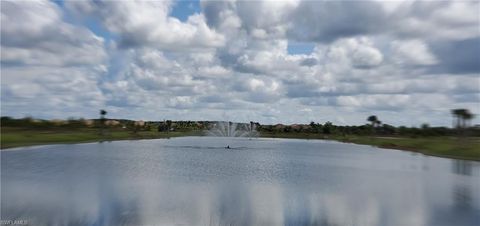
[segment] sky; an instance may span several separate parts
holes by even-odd
[[[393,125],[418,126],[425,122],[433,126],[452,126],[451,108],[466,108],[476,114],[480,113],[480,6],[478,1],[234,1],[96,1],[1,1],[1,115],[17,117],[29,116],[42,119],[96,118],[100,108],[108,111],[108,117],[141,120],[225,120],[241,122],[256,121],[263,124],[324,122],[329,121],[341,125],[359,125],[367,123],[366,118],[374,114],[384,123]],[[479,114],[472,124],[480,124]]]

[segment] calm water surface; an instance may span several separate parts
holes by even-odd
[[[389,150],[357,145],[324,141],[304,140],[191,137],[173,139],[132,141],[68,145],[56,145],[14,149],[1,151],[1,220],[21,220],[33,225],[369,225],[398,225],[402,226],[429,225],[480,225],[480,163],[431,157],[395,150]],[[233,149],[224,149],[228,145]]]

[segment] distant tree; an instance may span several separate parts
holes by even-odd
[[[101,117],[104,118],[107,113],[107,111],[106,111],[102,109],[101,108],[100,113]]]
[[[170,131],[171,130],[172,122],[171,120],[166,120],[167,127],[167,131]]]
[[[323,133],[325,134],[329,134],[333,133],[333,127],[334,127],[332,123],[328,121],[323,125]]]
[[[107,115],[107,111],[106,111],[102,109],[101,111],[100,109],[100,122],[102,126],[105,124],[106,119],[105,118],[106,113]]]
[[[454,117],[455,119],[456,117],[456,128],[464,128],[468,127],[469,121],[474,118],[474,114],[473,114],[467,109],[453,109],[451,112]]]
[[[108,112],[102,109],[100,111],[100,134],[103,135],[104,135],[104,134],[105,120],[106,122],[105,116],[107,113]]]
[[[1,119],[2,122],[6,121],[10,121],[14,119],[13,118],[8,116],[2,116]]]
[[[467,109],[455,109],[451,110],[451,112],[454,117],[454,121],[456,121],[456,123],[454,127],[459,128],[463,127],[462,126],[462,116],[466,110]]]
[[[425,130],[429,129],[430,127],[428,123],[423,123],[421,126],[422,129]]]
[[[158,132],[163,132],[168,131],[168,125],[165,123],[159,123],[158,128]]]
[[[317,124],[313,121],[311,121],[309,125],[310,125],[310,131],[316,133],[318,133],[320,130],[320,126],[317,122]]]
[[[366,119],[371,123],[372,127],[372,128],[371,132],[374,133],[376,132],[376,127],[380,125],[381,123],[382,122],[378,120],[377,116],[373,115],[370,116]]]
[[[377,117],[378,116],[372,115],[368,117],[367,120],[368,121],[372,124],[372,128],[373,126],[374,128],[379,121]]]
[[[382,127],[382,133],[388,135],[393,135],[395,132],[395,127],[391,125],[387,124],[383,124]]]
[[[423,123],[421,126],[421,134],[425,136],[430,136],[434,134],[432,130],[430,129],[430,125],[427,123]]]
[[[14,126],[16,125],[16,121],[18,121],[13,119],[13,118],[6,116],[2,116],[1,119],[1,126]]]

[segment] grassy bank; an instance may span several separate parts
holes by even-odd
[[[417,152],[428,155],[452,158],[480,161],[480,138],[476,137],[456,138],[458,137],[421,137],[417,138],[405,137],[381,137],[359,136],[327,136],[322,134],[302,133],[262,133],[262,137],[290,138],[307,139],[324,139],[333,140],[350,143],[369,145],[384,148],[396,149]]]
[[[281,138],[316,139],[325,139],[358,144],[370,145],[379,147],[412,151],[429,155],[460,159],[464,159],[480,161],[480,138],[477,137],[473,138],[439,137],[422,137],[418,138],[402,137],[381,137],[359,136],[328,136],[323,134],[311,133],[298,133],[294,132],[286,133],[272,133],[262,132],[260,137]],[[166,138],[182,136],[199,136],[204,134],[200,131],[177,131],[173,132],[141,131],[134,133],[130,131],[121,129],[108,130],[103,137],[99,133],[98,129],[90,129],[86,128],[78,129],[55,129],[47,130],[1,127],[1,149],[16,147],[49,144],[61,144],[117,140],[140,139],[151,139]]]
[[[2,127],[1,132],[1,143],[0,147],[3,149],[8,148],[37,145],[78,143],[117,140],[140,139],[152,139],[176,137],[181,136],[196,135],[200,133],[194,131],[186,132],[181,131],[169,132],[145,131],[138,131],[136,134],[130,131],[119,129],[106,131],[104,136],[101,136],[98,129],[89,129],[85,128],[81,129],[43,130],[36,130],[21,128],[9,128]]]

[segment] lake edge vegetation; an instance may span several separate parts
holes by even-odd
[[[468,125],[469,120],[474,117],[467,109],[454,109],[451,114],[456,118],[454,128],[440,127],[430,127],[427,123],[419,127],[396,127],[383,123],[374,115],[367,117],[367,124],[356,126],[341,126],[328,122],[323,124],[312,122],[308,124],[299,124],[285,125],[281,124],[269,125],[262,125],[256,122],[238,123],[239,127],[252,128],[252,124],[258,132],[260,137],[334,140],[344,142],[376,146],[381,148],[398,149],[416,152],[428,155],[480,161],[480,127]],[[25,118],[17,119],[9,117],[1,117],[1,141],[0,145],[1,149],[17,147],[47,144],[92,142],[103,141],[143,139],[154,139],[184,136],[204,136],[206,130],[211,129],[217,121],[174,121],[170,120],[158,121],[136,121],[124,119],[110,119],[105,117],[108,112],[101,110],[99,119],[42,120],[31,118]]]

